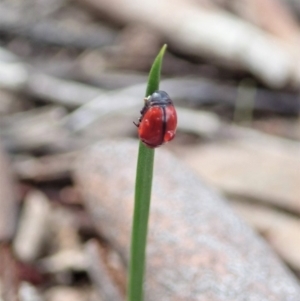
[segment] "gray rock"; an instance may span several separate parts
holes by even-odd
[[[147,251],[146,301],[187,301],[300,301],[300,287],[296,280],[273,253],[263,240],[259,237],[233,213],[224,200],[209,188],[191,171],[177,159],[162,148],[156,150],[154,179]],[[85,199],[88,210],[94,218],[97,228],[119,252],[126,262],[128,258],[132,214],[133,208],[134,188],[138,143],[130,141],[103,141],[83,154],[78,160],[75,170],[75,179]]]

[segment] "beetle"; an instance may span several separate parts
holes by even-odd
[[[147,146],[151,148],[155,148],[161,145],[170,141],[175,137],[177,125],[177,114],[173,102],[167,93],[163,91],[159,90],[144,99],[145,104],[141,111],[140,110],[141,115],[137,124],[133,123],[138,127],[138,133],[139,137],[143,143]]]

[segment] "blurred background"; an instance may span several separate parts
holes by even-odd
[[[176,139],[166,147],[199,174],[207,183],[225,196],[234,210],[265,238],[289,269],[300,278],[300,100],[300,2],[295,0],[144,0],[1,0],[0,5],[0,138],[1,142],[0,169],[0,237],[1,241],[0,278],[3,300],[35,300],[102,300],[97,285],[97,276],[86,267],[85,256],[95,256],[93,246],[83,247],[88,239],[95,238],[101,242],[98,247],[101,257],[102,273],[119,273],[122,268],[116,252],[108,247],[94,227],[71,175],[74,160],[80,151],[99,140],[107,138],[137,138],[136,128],[132,122],[137,121],[143,102],[147,74],[156,55],[163,44],[169,44],[163,65],[161,88],[169,93],[178,110],[179,125]]]

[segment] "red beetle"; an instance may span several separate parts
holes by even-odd
[[[139,137],[144,144],[150,148],[154,148],[158,147],[163,144],[172,140],[175,136],[177,124],[177,116],[175,108],[172,101],[167,93],[163,91],[156,91],[145,99],[145,104],[143,108],[140,113],[141,113],[138,124],[133,123],[138,127],[138,131]]]

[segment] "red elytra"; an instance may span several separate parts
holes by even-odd
[[[172,101],[167,93],[163,91],[155,91],[154,93],[145,99],[145,105],[141,111],[141,116],[137,125],[139,137],[143,143],[147,146],[151,148],[155,148],[165,143],[171,141],[175,137],[177,125],[177,116],[175,108]]]

